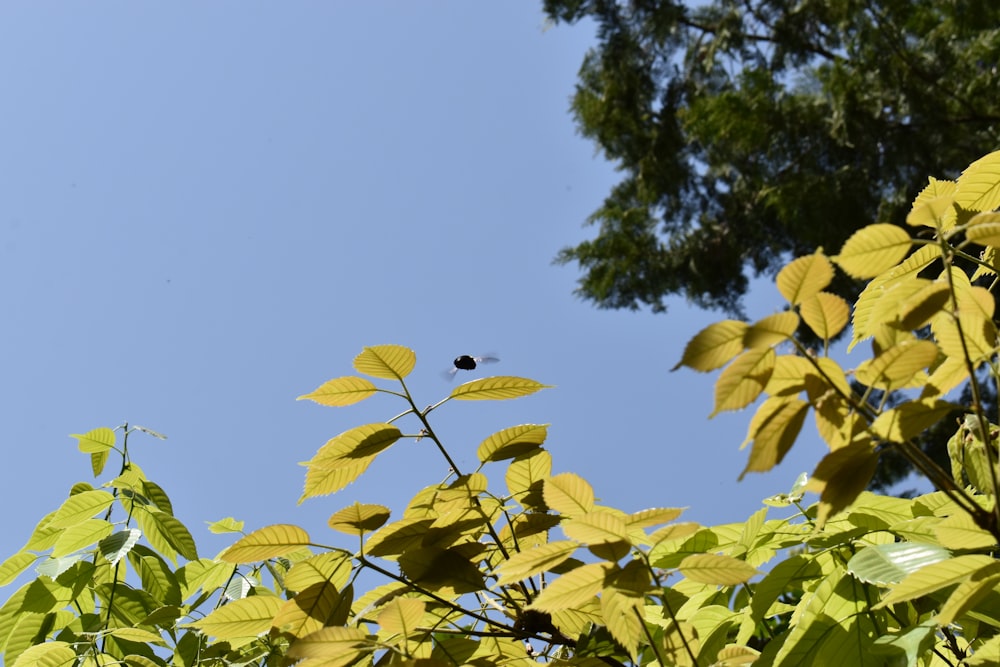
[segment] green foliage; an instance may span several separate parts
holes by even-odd
[[[774,274],[789,254],[801,254],[817,247],[839,248],[854,230],[873,220],[902,225],[910,200],[927,174],[942,174],[969,162],[999,141],[1000,100],[995,94],[1000,56],[1000,5],[990,0],[951,2],[932,0],[714,0],[699,3],[674,0],[542,0],[552,22],[594,22],[598,41],[582,61],[572,107],[580,133],[592,140],[623,175],[588,221],[599,227],[595,237],[560,252],[559,261],[577,263],[583,271],[578,293],[602,307],[665,309],[664,298],[676,294],[702,306],[738,312],[751,273]],[[842,275],[831,289],[842,298],[853,295],[856,284]]]
[[[361,425],[329,439],[307,463],[302,501],[323,502],[358,478],[400,440],[417,440],[439,452],[452,474],[420,490],[397,516],[384,505],[349,503],[333,512],[322,534],[284,523],[243,532],[243,523],[229,517],[211,525],[213,532],[241,535],[215,558],[202,558],[163,490],[132,461],[130,438],[140,428],[98,429],[75,437],[98,477],[113,454],[121,457],[121,469],[98,487],[76,483],[65,501],[43,518],[24,547],[0,565],[0,582],[8,585],[34,565],[37,577],[17,589],[0,608],[0,649],[10,665],[332,665],[447,664],[778,665],[987,665],[1000,653],[1000,511],[996,506],[1000,428],[987,420],[980,378],[997,376],[1000,338],[994,318],[1000,197],[1000,151],[975,162],[955,182],[933,181],[914,201],[908,220],[928,232],[917,241],[882,223],[859,230],[831,257],[820,250],[791,261],[777,274],[776,285],[788,308],[750,324],[728,320],[709,326],[690,341],[678,364],[700,372],[719,371],[712,414],[757,406],[749,420],[747,473],[769,471],[794,445],[810,420],[830,450],[788,493],[770,498],[744,522],[709,527],[685,521],[681,508],[657,507],[629,512],[601,505],[590,482],[571,472],[553,475],[545,424],[518,424],[483,436],[475,470],[461,470],[432,426],[432,413],[451,401],[513,399],[547,388],[524,377],[491,377],[465,383],[423,410],[405,383],[417,360],[412,350],[390,345],[365,348],[353,364],[362,377],[338,377],[303,397],[324,406],[344,407],[377,396],[403,405],[388,421]],[[865,491],[880,457],[892,452],[908,460],[936,490],[910,500]],[[805,325],[825,344],[849,326],[856,351],[870,346],[870,356],[846,370],[823,349],[806,349],[794,334]],[[953,428],[946,469],[927,458],[915,443],[933,428]],[[870,280],[851,308],[830,289],[838,270]],[[969,386],[971,400],[955,402],[954,389]],[[820,494],[813,506],[802,503],[807,489]],[[948,424],[955,408],[966,416]]]

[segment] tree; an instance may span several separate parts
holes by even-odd
[[[767,499],[745,522],[709,527],[682,521],[680,508],[660,507],[626,511],[597,504],[593,487],[574,473],[553,474],[545,424],[518,424],[483,438],[475,471],[459,469],[431,421],[447,402],[523,398],[547,387],[520,377],[489,377],[466,382],[424,409],[405,384],[417,361],[413,351],[393,344],[366,348],[353,360],[356,374],[333,379],[300,398],[338,409],[378,396],[404,405],[389,421],[358,426],[331,438],[307,463],[303,501],[339,493],[403,438],[438,452],[452,475],[419,491],[396,520],[384,505],[351,503],[333,512],[321,538],[295,525],[268,525],[244,534],[243,522],[230,518],[214,523],[213,530],[241,535],[214,559],[201,556],[164,490],[134,463],[132,438],[142,427],[100,428],[75,436],[95,476],[102,477],[113,454],[122,462],[101,486],[78,482],[60,506],[42,518],[26,545],[0,565],[0,585],[8,585],[37,562],[37,577],[17,589],[0,608],[0,652],[11,667],[97,665],[140,667],[250,665],[317,667],[359,665],[709,665],[990,665],[1000,653],[1000,505],[1000,427],[989,422],[979,379],[1000,374],[1000,333],[994,320],[995,294],[974,282],[984,276],[1000,287],[1000,151],[972,163],[957,181],[931,180],[914,202],[906,222],[929,233],[916,241],[894,224],[872,224],[858,231],[832,256],[819,250],[790,261],[775,278],[789,309],[754,321],[723,320],[699,332],[687,345],[677,366],[704,372],[719,370],[713,413],[758,405],[748,427],[749,458],[744,474],[766,472],[783,459],[810,415],[831,451],[786,494]],[[845,328],[852,308],[829,290],[837,270],[868,283],[855,300],[852,345],[871,345],[871,357],[845,370],[821,348],[808,350],[794,337],[801,324],[826,344]],[[911,500],[864,491],[880,457],[896,451],[937,489]],[[940,467],[915,445],[923,432],[951,426],[948,468]],[[377,574],[385,583],[363,592],[361,572]],[[952,396],[964,382],[971,388],[967,403]],[[957,407],[965,415],[957,426],[947,418]],[[807,490],[820,494],[811,506],[802,501]]]
[[[678,294],[701,306],[739,314],[750,274],[774,275],[787,259],[818,247],[839,248],[854,231],[872,222],[901,223],[926,174],[955,175],[951,170],[1000,145],[1000,98],[994,93],[1000,81],[1000,5],[990,0],[715,0],[696,6],[677,0],[543,0],[546,13],[553,22],[596,21],[599,43],[584,58],[572,107],[581,134],[592,139],[624,175],[589,221],[600,226],[596,237],[561,251],[557,261],[577,263],[584,272],[577,292],[601,307],[664,310],[664,297]],[[831,290],[847,298],[857,286],[841,276]]]

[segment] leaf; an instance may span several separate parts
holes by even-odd
[[[446,595],[457,595],[479,591],[486,588],[482,574],[474,562],[455,549],[445,549],[437,547],[426,547],[406,550],[398,560],[400,568],[405,575],[418,584],[442,592]]]
[[[966,239],[981,245],[995,247],[1000,246],[1000,213],[992,212],[986,213],[979,213],[971,218],[968,223],[969,227],[966,231]]]
[[[753,444],[747,465],[740,476],[740,480],[749,472],[765,472],[780,463],[793,444],[800,431],[810,404],[798,398],[776,398],[772,397],[763,403],[758,409],[751,421],[748,441],[752,440]]]
[[[820,292],[800,302],[799,311],[803,319],[812,331],[821,339],[830,340],[836,337],[848,323],[850,316],[850,308],[844,299],[836,295],[826,292]]]
[[[872,432],[884,440],[892,442],[904,442],[916,436],[937,423],[948,414],[961,406],[939,399],[924,399],[905,402],[879,415],[871,425]]]
[[[733,361],[720,375],[715,386],[715,406],[710,418],[722,411],[742,409],[757,399],[768,382],[775,363],[775,353],[771,347],[749,349]]]
[[[959,513],[947,518],[936,526],[935,532],[942,546],[955,550],[987,549],[994,547],[997,543],[993,535],[976,524],[972,517],[965,513]]]
[[[197,560],[198,556],[195,543],[189,531],[176,517],[161,511],[148,509],[134,513],[138,522],[149,542],[162,553],[167,554],[174,550],[188,560]]]
[[[931,321],[950,301],[951,293],[947,283],[943,279],[924,283],[914,282],[922,287],[899,304],[896,310],[899,316],[900,326],[905,329],[913,330],[921,328]]]
[[[73,495],[66,499],[47,524],[47,528],[66,528],[88,520],[98,513],[106,511],[113,503],[115,499],[112,494],[102,490],[91,490]]]
[[[370,537],[365,546],[365,553],[373,556],[384,557],[391,557],[398,556],[408,550],[420,547],[434,519],[423,517],[419,518],[407,517],[386,526]]]
[[[861,279],[874,277],[896,266],[906,257],[912,247],[912,240],[905,230],[892,224],[878,223],[864,227],[851,235],[844,244],[839,255],[832,259],[851,277]]]
[[[928,564],[910,573],[894,586],[890,591],[874,608],[879,608],[925,596],[943,588],[953,585],[967,578],[973,573],[996,562],[991,556],[970,554],[956,556]]]
[[[352,483],[365,472],[376,457],[372,455],[361,459],[354,459],[349,462],[341,462],[334,467],[327,467],[320,465],[312,465],[308,467],[302,495],[297,502],[301,503],[308,499],[331,494],[341,490]]]
[[[799,316],[793,311],[785,311],[767,316],[756,322],[744,333],[743,344],[745,348],[772,346],[787,340],[793,336],[799,325]]]
[[[311,400],[321,405],[336,407],[349,406],[369,397],[378,391],[374,384],[365,379],[354,376],[346,376],[327,381],[312,392],[300,396],[295,400]]]
[[[544,498],[542,494],[544,480],[551,476],[552,466],[551,456],[546,450],[538,449],[515,458],[508,467],[505,477],[505,481],[510,495],[526,508],[544,511],[548,509],[544,504]]]
[[[747,562],[729,556],[717,554],[694,554],[683,559],[679,566],[681,574],[693,581],[710,585],[732,586],[747,582],[751,578],[758,574],[757,570]]]
[[[936,545],[900,542],[894,543],[874,545],[863,548],[851,557],[847,565],[847,570],[861,581],[882,586],[901,582],[906,576],[932,564],[948,560],[952,554],[947,550]]]
[[[499,577],[497,581],[497,586],[505,586],[551,570],[567,560],[579,547],[578,543],[571,541],[558,541],[541,545],[532,549],[513,554],[509,559],[501,564],[497,570]]]
[[[316,583],[329,582],[339,589],[344,589],[348,583],[353,569],[353,563],[350,553],[335,550],[309,557],[294,564],[284,579],[286,590],[293,591],[302,591]]]
[[[955,203],[969,211],[990,211],[1000,207],[1000,150],[988,154],[972,163],[965,169],[957,180],[957,185],[954,196]]]
[[[281,633],[293,637],[304,637],[323,628],[333,616],[340,605],[350,603],[344,601],[336,586],[327,581],[319,581],[300,591],[291,599],[286,601],[274,614],[271,625]]]
[[[78,439],[78,447],[81,452],[95,454],[104,454],[109,450],[114,448],[115,442],[115,432],[111,429],[106,427],[102,427],[90,431],[85,434],[73,434],[69,436]]]
[[[680,516],[683,512],[685,508],[651,508],[632,513],[626,517],[626,524],[628,528],[644,528],[667,523],[672,521]]]
[[[562,523],[563,532],[569,537],[587,545],[592,545],[621,542],[630,542],[624,518],[617,514],[608,511],[596,510],[572,518]]]
[[[913,340],[902,342],[886,350],[873,359],[860,364],[855,373],[857,380],[865,385],[873,387],[895,389],[906,386],[918,372],[931,366],[938,358],[939,348],[930,340]]]
[[[272,620],[284,603],[283,599],[273,596],[253,596],[235,600],[215,610],[200,620],[181,626],[195,628],[208,635],[223,641],[257,636],[268,631],[272,625]]]
[[[12,664],[12,667],[71,667],[76,664],[77,656],[70,643],[62,641],[51,641],[28,647],[22,652]]]
[[[792,305],[797,305],[827,287],[833,279],[834,273],[833,267],[828,259],[820,249],[813,254],[795,259],[779,271],[776,277],[776,286],[783,297]]]
[[[355,503],[333,514],[328,521],[329,528],[352,535],[362,535],[367,532],[373,532],[382,526],[390,516],[390,510],[385,506],[373,504],[363,504]]]
[[[458,400],[500,400],[511,399],[529,395],[542,389],[551,387],[526,378],[506,376],[498,376],[478,379],[458,386],[451,393],[449,397]]]
[[[542,611],[552,612],[563,609],[570,609],[579,607],[597,595],[604,587],[606,579],[613,566],[606,563],[593,563],[578,567],[563,575],[548,584],[531,604],[530,608]]]
[[[377,646],[362,629],[350,627],[326,627],[294,642],[287,651],[287,657],[298,659],[305,658],[324,662],[317,662],[318,665],[348,665],[355,661],[366,649],[374,650]]]
[[[311,543],[308,533],[298,526],[283,524],[278,524],[262,528],[242,538],[219,554],[218,558],[223,561],[236,564],[253,563],[285,555]]]
[[[25,551],[21,551],[7,558],[0,566],[0,586],[7,586],[36,561],[37,557],[35,554]]]
[[[373,423],[356,427],[342,433],[327,441],[306,464],[307,466],[329,468],[352,465],[357,461],[372,458],[394,444],[402,435],[398,428],[386,423]]]
[[[208,530],[213,534],[236,533],[242,532],[244,527],[244,522],[231,517],[228,517],[212,523],[208,526]]]
[[[687,344],[681,360],[670,370],[674,371],[682,366],[686,366],[694,370],[705,372],[720,368],[726,364],[743,350],[743,340],[749,328],[746,323],[734,320],[725,320],[710,325],[694,336]]]
[[[408,348],[397,345],[378,345],[380,346],[364,347],[362,352],[354,358],[353,365],[358,372],[375,378],[403,380],[413,369],[416,362],[416,354]]]
[[[972,609],[983,599],[992,592],[1000,581],[1000,562],[995,561],[970,575],[968,579],[959,584],[942,606],[935,620],[939,626],[944,627],[952,624],[956,619]]]
[[[850,505],[866,487],[874,474],[878,459],[878,453],[869,442],[856,442],[829,453],[821,460],[806,488],[821,493],[820,506],[816,521],[818,528],[822,528],[828,519]]]
[[[594,505],[594,495],[592,487],[582,478],[573,473],[563,473],[544,480],[543,495],[548,507],[568,517],[576,517],[590,512]]]
[[[505,429],[490,436],[481,443],[477,451],[477,457],[483,463],[514,458],[540,447],[547,437],[547,425],[531,424],[523,424]]]
[[[55,558],[59,558],[94,545],[110,534],[114,529],[112,524],[102,519],[88,519],[64,530],[54,546],[51,555]]]
[[[383,630],[398,636],[406,637],[414,633],[419,625],[424,613],[426,606],[423,601],[411,598],[396,598],[387,604],[380,612],[377,618],[377,622]]]

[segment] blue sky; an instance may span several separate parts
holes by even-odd
[[[306,461],[329,438],[356,425],[388,419],[403,407],[386,396],[337,410],[294,399],[331,378],[352,374],[351,360],[366,345],[397,343],[415,349],[419,362],[408,384],[421,405],[436,402],[452,389],[440,376],[456,355],[495,352],[502,358],[488,373],[529,377],[556,387],[530,397],[493,403],[449,403],[434,413],[434,425],[459,463],[474,468],[477,444],[496,430],[520,423],[548,423],[555,472],[574,471],[590,481],[602,502],[629,511],[655,506],[688,506],[687,519],[716,524],[746,519],[766,496],[784,491],[823,455],[810,419],[803,439],[776,471],[736,481],[747,455],[739,451],[750,411],[710,419],[714,376],[670,371],[691,335],[722,316],[671,303],[668,315],[598,310],[572,295],[577,268],[551,265],[556,252],[595,233],[582,225],[617,178],[589,141],[577,135],[568,108],[578,66],[593,37],[591,26],[545,28],[539,2],[472,3],[220,2],[3,3],[0,7],[0,74],[5,102],[0,163],[0,270],[3,328],[0,358],[5,463],[0,502],[6,509],[0,559],[16,551],[42,516],[59,505],[74,481],[91,480],[88,461],[67,435],[127,421],[168,434],[167,442],[136,436],[129,442],[134,459],[168,494],[206,556],[230,542],[208,533],[204,523],[230,515],[246,521],[248,530],[274,523],[298,523],[324,543],[341,540],[325,526],[328,515],[354,501],[386,503],[398,511],[415,492],[446,477],[447,468],[427,442],[402,441],[380,457],[361,481],[334,496],[298,504]],[[777,292],[764,280],[747,305],[753,318],[779,310]],[[497,490],[503,490],[503,467],[486,470]]]

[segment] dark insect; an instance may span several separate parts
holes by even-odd
[[[493,363],[499,361],[498,357],[491,355],[478,356],[462,355],[453,360],[453,368],[449,369],[445,374],[447,378],[451,378],[460,370],[465,370],[470,371],[476,369],[478,364],[489,363]]]

